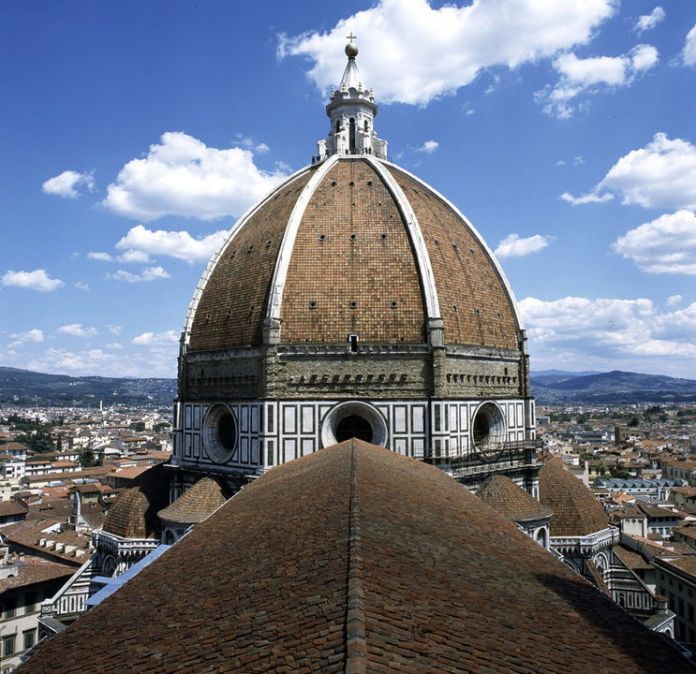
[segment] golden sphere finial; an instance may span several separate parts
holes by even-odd
[[[349,59],[353,59],[357,56],[359,51],[357,46],[354,42],[357,36],[354,35],[351,31],[350,35],[346,37],[349,41],[345,48],[345,52]]]

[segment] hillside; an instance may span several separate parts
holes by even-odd
[[[73,406],[96,407],[102,399],[104,404],[151,405],[170,405],[176,393],[176,379],[155,378],[141,379],[136,378],[76,377],[40,373],[8,367],[0,367],[0,404],[59,406]]]
[[[542,373],[532,375],[532,386],[537,402],[541,404],[580,403],[615,404],[649,402],[696,402],[696,380],[677,378],[660,375],[651,375],[618,371],[577,376],[573,373],[561,373],[554,375]]]

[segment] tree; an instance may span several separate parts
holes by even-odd
[[[639,426],[640,422],[640,421],[638,417],[639,416],[633,415],[626,424],[630,427],[635,427]]]
[[[80,455],[80,464],[82,468],[88,468],[95,465],[95,458],[93,450],[89,447],[86,447]]]

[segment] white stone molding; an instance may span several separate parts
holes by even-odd
[[[266,313],[266,319],[280,321],[283,294],[290,262],[298,230],[308,204],[315,191],[330,170],[338,160],[338,155],[333,155],[326,160],[315,172],[303,189],[293,208],[286,227],[276,261]]]
[[[311,167],[305,166],[290,176],[284,183],[274,188],[260,201],[246,211],[233,226],[208,263],[197,285],[188,309],[183,338],[185,346],[189,343],[191,330],[198,305],[202,294],[211,276],[214,269],[228,247],[255,213],[265,205],[278,191],[283,189],[308,171]]]
[[[401,214],[412,244],[422,285],[426,303],[426,308],[428,321],[441,318],[438,297],[431,262],[421,229],[414,211],[410,203],[395,178],[383,166],[378,160],[370,156],[365,156],[364,159],[370,164],[380,177],[393,197]]]
[[[448,199],[428,184],[407,170],[400,166],[386,160],[381,160],[382,164],[392,167],[404,173],[441,199],[444,202],[460,217],[469,228],[487,253],[494,264],[496,270],[506,289],[511,301],[513,309],[518,325],[518,330],[524,330],[523,322],[518,310],[516,299],[508,280],[501,266],[494,254],[478,231],[463,213]]]

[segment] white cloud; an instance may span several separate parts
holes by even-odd
[[[77,198],[80,194],[79,188],[83,188],[89,191],[94,191],[95,185],[93,174],[86,172],[82,173],[70,170],[67,170],[58,175],[45,181],[42,185],[42,190],[44,193],[51,194],[67,198]]]
[[[75,324],[67,324],[58,328],[58,331],[62,333],[81,338],[86,338],[96,336],[98,333],[94,327],[88,327],[76,322]]]
[[[125,263],[146,263],[150,262],[150,258],[148,254],[144,251],[140,250],[129,249],[119,256],[118,260]]]
[[[679,294],[674,294],[676,295],[672,295],[667,298],[667,306],[673,307],[679,304],[683,301],[683,296]]]
[[[26,343],[42,343],[44,340],[44,334],[42,330],[34,328],[27,331],[10,335],[10,336],[14,341],[7,347],[11,349],[18,347]]]
[[[74,286],[78,289],[84,291],[89,291],[90,287],[88,283],[82,281],[78,281],[74,283]]]
[[[107,278],[120,281],[131,283],[147,282],[160,279],[170,278],[170,274],[160,266],[145,268],[141,273],[134,273],[123,270],[119,270],[111,274],[107,274]]]
[[[113,324],[109,324],[106,326],[109,333],[113,335],[118,336],[120,335],[122,331],[122,327],[119,325]]]
[[[608,190],[622,195],[622,203],[626,205],[637,205],[647,208],[679,208],[696,209],[696,146],[683,139],[670,139],[665,133],[657,133],[646,147],[632,151],[619,159],[595,189],[599,190]]]
[[[656,6],[650,14],[640,16],[636,22],[634,29],[636,33],[640,34],[656,27],[659,23],[663,21],[666,15],[665,10],[660,6]]]
[[[550,241],[549,237],[540,235],[536,235],[525,238],[520,238],[518,234],[513,233],[503,239],[495,250],[495,255],[502,258],[511,257],[520,257],[537,252],[548,246]]]
[[[615,57],[604,56],[581,58],[572,53],[563,53],[554,60],[554,68],[560,75],[559,82],[553,87],[549,85],[535,94],[536,101],[543,105],[544,112],[561,119],[566,119],[572,116],[576,110],[574,99],[583,94],[594,94],[607,89],[631,85],[639,74],[652,68],[658,61],[658,51],[651,45],[642,44],[636,46],[626,55]]]
[[[689,66],[696,65],[696,23],[686,36],[685,42],[682,53],[683,64]]]
[[[523,300],[518,304],[527,328],[535,368],[552,367],[577,368],[579,362],[585,367],[632,369],[642,371],[672,372],[678,376],[683,376],[684,368],[691,366],[696,355],[696,303],[679,310],[660,312],[651,300],[646,298],[628,299],[569,297],[548,301],[530,297]]]
[[[112,256],[106,252],[87,252],[87,258],[93,260],[109,262],[113,260]]]
[[[177,334],[174,330],[169,330],[159,333],[145,332],[133,338],[132,343],[133,344],[141,346],[150,346],[167,345],[176,343],[180,340]]]
[[[618,3],[613,0],[585,0],[581,2],[540,2],[536,0],[480,0],[462,7],[446,5],[434,10],[425,0],[381,0],[375,6],[342,19],[326,33],[312,32],[293,37],[281,36],[278,52],[281,58],[290,55],[308,57],[313,63],[308,75],[323,92],[335,85],[346,63],[342,48],[348,31],[356,32],[360,42],[360,65],[367,83],[375,89],[380,100],[386,103],[398,102],[421,105],[471,83],[483,69],[498,66],[513,68],[525,63],[552,56],[560,50],[587,43],[599,25],[614,14]]]
[[[50,278],[45,269],[38,269],[30,272],[24,271],[14,271],[10,270],[5,273],[0,281],[3,286],[25,288],[35,290],[41,292],[52,292],[64,285],[62,280]]]
[[[123,216],[151,221],[169,214],[210,220],[224,216],[238,215],[280,183],[287,174],[278,168],[272,174],[261,170],[255,165],[252,152],[238,147],[219,149],[206,146],[203,142],[181,132],[167,132],[162,135],[160,144],[151,145],[146,157],[129,161],[120,171],[115,182],[108,186],[104,206]]]
[[[611,193],[599,194],[592,192],[576,197],[569,192],[565,192],[558,197],[574,206],[579,205],[583,205],[589,203],[601,203],[613,199],[613,195]]]
[[[651,273],[668,273],[696,275],[696,214],[688,210],[681,210],[674,213],[663,215],[654,220],[629,231],[614,242],[612,246],[615,252],[635,262],[641,270]]]
[[[432,154],[438,149],[439,145],[438,141],[431,140],[427,140],[419,147],[416,150],[420,152],[428,154]]]
[[[257,144],[254,149],[257,153],[261,154],[265,154],[269,152],[270,148],[267,144],[262,142],[262,143]]]
[[[115,257],[109,253],[105,252],[90,252],[86,254],[89,259],[107,262],[119,261],[125,263],[146,263],[150,262],[150,258],[146,251],[131,249],[129,249],[117,257]],[[125,246],[119,246],[122,248]]]
[[[102,348],[98,348],[75,351],[53,348],[40,355],[25,362],[17,364],[32,370],[53,373],[67,373],[75,375],[87,375],[125,377],[169,377],[175,375],[173,364],[177,361],[174,356],[149,350],[139,353],[132,353],[121,351],[110,352]]]
[[[587,194],[577,197],[567,192],[559,197],[573,205],[607,201],[615,195],[620,196],[624,205],[637,205],[647,208],[663,208],[696,210],[696,147],[688,141],[680,139],[671,139],[664,133],[658,132],[647,146],[629,152],[618,160],[601,181]]]
[[[224,229],[200,238],[194,238],[186,231],[149,230],[142,225],[136,225],[115,246],[120,249],[125,248],[148,255],[163,255],[189,261],[203,261],[208,260],[221,244],[228,232]]]

